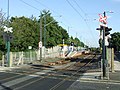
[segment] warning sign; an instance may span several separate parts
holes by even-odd
[[[39,44],[39,48],[42,48],[42,42],[40,40]]]

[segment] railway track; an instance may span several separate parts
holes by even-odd
[[[70,75],[69,73],[70,76],[65,78],[60,82],[50,89],[51,90],[57,90],[57,88],[61,86],[61,85],[65,83],[65,81],[70,79],[74,77],[77,77],[75,76],[81,73],[81,72],[85,72],[91,68],[88,68],[92,65],[91,62],[93,62],[93,61],[96,57],[96,55],[89,55],[83,58],[88,60],[84,61],[86,60],[81,60],[80,63],[83,62],[85,62],[81,64],[83,65],[80,64],[76,66],[76,64],[78,63],[77,61],[74,65],[64,68],[66,69],[64,69],[66,73],[67,70],[71,70],[71,66],[73,69],[73,66],[75,70],[73,73],[72,71]],[[78,66],[79,66],[79,67],[78,68]],[[76,68],[77,68],[77,69],[76,70]]]

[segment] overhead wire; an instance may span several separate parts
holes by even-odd
[[[88,28],[90,31],[91,29],[91,36],[93,37],[92,41],[95,42],[94,39],[95,38],[92,32],[91,28],[87,22],[77,9],[68,1],[70,0],[66,0],[69,5],[76,11],[83,20]],[[87,19],[86,13],[84,11],[78,4],[75,0],[73,0],[74,2],[78,7],[84,14]]]
[[[85,16],[86,14],[84,11],[75,0],[73,0],[74,2],[84,14]]]
[[[69,5],[74,9],[74,12],[75,10],[78,14],[83,20],[84,22],[84,18],[78,10],[71,4],[69,0],[66,0]],[[86,23],[86,22],[85,21],[85,23]]]
[[[38,0],[34,0],[34,1],[47,8],[57,14],[61,16],[59,13],[52,9],[51,9],[47,6],[43,4],[39,1]],[[39,9],[28,3],[22,0],[18,0],[30,7],[36,9],[34,10],[41,11]],[[69,23],[68,27],[70,25],[71,27],[70,23],[66,20],[67,19],[62,16],[63,20],[67,22],[68,23]]]
[[[49,9],[55,13],[59,15],[61,15],[59,13],[52,9],[51,9],[47,6],[43,4],[39,1],[37,0],[33,0],[36,2],[45,7]],[[41,11],[39,9],[28,3],[22,0],[18,0],[30,7],[36,9],[34,10]],[[65,19],[62,15],[62,17],[64,20],[65,21],[71,25],[66,19],[66,17]]]
[[[59,13],[51,9],[50,8],[39,1],[37,0],[33,0],[38,3],[44,7],[45,7],[56,13],[60,15]]]
[[[80,17],[84,20],[84,18],[80,13],[69,1],[70,0],[66,0],[69,5],[78,13]]]
[[[52,9],[51,9],[47,6],[43,4],[39,1],[38,0],[34,0],[34,1],[47,8],[57,14],[61,16],[59,13]],[[22,0],[20,0],[21,2],[39,11],[41,11],[39,9],[30,4],[29,4],[26,2]],[[62,15],[62,17],[64,20],[65,21],[71,25],[66,19],[66,17],[65,19]]]
[[[39,9],[30,4],[29,4],[22,0],[18,0],[25,4],[39,11],[41,11]]]
[[[84,12],[84,11],[80,6],[75,0],[73,0],[74,2],[83,13],[85,16],[87,20],[88,18],[86,15],[88,14]],[[84,18],[84,22],[85,21],[88,28],[91,32],[90,32],[93,39],[95,38],[90,26],[86,20]],[[95,40],[94,43],[96,43]]]
[[[83,20],[84,22],[85,19],[84,18],[78,10],[68,1],[70,0],[66,0],[69,5],[76,11]],[[85,21],[85,23],[86,23],[86,22]]]
[[[36,9],[37,11],[41,11],[39,9],[28,3],[22,0],[20,0],[21,2],[31,7],[32,8]],[[74,9],[74,6],[67,0],[67,1],[70,5],[80,16],[84,21],[84,18],[79,12],[75,7]],[[60,15],[59,13],[51,9],[45,5],[40,2],[41,1],[35,0],[33,0],[45,7],[56,13]],[[81,10],[84,12],[82,9]],[[78,5],[77,4],[77,6],[78,6]],[[80,7],[79,6],[79,8],[80,8]],[[65,18],[64,19],[65,21]]]
[[[87,20],[88,18],[86,15],[88,14],[84,12],[84,11],[79,5],[76,1],[77,0],[73,0],[74,2],[78,7],[84,14]],[[95,38],[90,26],[86,20],[85,21],[88,27],[91,32],[90,32],[92,36],[93,39],[91,40],[95,43],[94,37]],[[96,13],[94,13],[94,14],[98,14]],[[94,20],[95,20],[95,19],[94,18]],[[92,13],[92,14],[93,14],[93,13]]]
[[[57,12],[54,10],[45,5],[38,0],[33,0],[38,3],[44,7],[45,7],[50,10],[59,15],[63,17],[60,18],[64,18],[62,19],[70,25],[70,26],[73,25],[69,23],[71,22],[68,22],[66,18],[58,12]]]

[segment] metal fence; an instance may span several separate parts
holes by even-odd
[[[31,63],[37,60],[40,60],[40,50],[28,50],[30,51],[22,52],[24,51],[20,52],[10,52],[10,60],[11,66],[15,66],[18,65]],[[57,47],[49,48],[48,49],[43,47],[42,48],[42,58],[47,60],[49,58],[60,58],[61,56],[61,51],[59,46],[55,46]],[[4,56],[3,54],[3,58],[4,59],[0,60],[1,61],[0,64],[1,66],[5,66],[7,63],[6,55]]]

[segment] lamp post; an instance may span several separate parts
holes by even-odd
[[[40,54],[40,63],[42,60],[42,18],[44,18],[48,13],[47,14],[42,16],[42,15],[41,13],[40,20],[40,40],[39,44]]]
[[[46,56],[46,27],[55,21],[56,20],[53,20],[50,22],[46,24],[46,16],[48,13],[42,17],[44,17],[44,59]],[[61,17],[60,15],[59,17]],[[55,17],[56,17],[56,16],[55,15]]]
[[[40,54],[40,63],[42,60],[42,18],[45,18],[46,20],[46,16],[48,13],[47,14],[42,16],[42,15],[41,13],[40,20],[40,40],[39,44]],[[47,25],[44,25],[44,30],[46,26]],[[45,34],[44,33],[44,35],[45,35]],[[45,43],[44,42],[44,44],[45,44]]]
[[[50,22],[46,24],[46,17],[44,17],[44,59],[46,56],[46,26],[47,26],[54,22],[56,20],[53,20]]]

